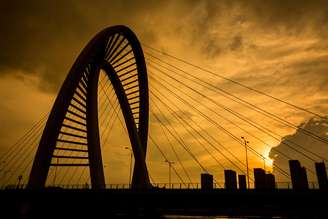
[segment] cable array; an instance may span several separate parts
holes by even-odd
[[[321,119],[326,118],[317,113],[271,95],[187,61],[144,44],[148,72],[150,101],[150,122],[152,128],[157,130],[150,130],[149,137],[149,147],[156,149],[165,161],[176,161],[176,165],[172,165],[175,178],[185,187],[195,181],[195,171],[198,177],[200,172],[219,174],[221,178],[215,176],[214,180],[217,185],[222,178],[223,171],[227,169],[234,169],[239,174],[246,174],[246,164],[243,157],[245,146],[258,162],[264,161],[264,165],[272,163],[255,144],[245,144],[240,137],[245,136],[250,136],[269,150],[275,146],[267,140],[273,140],[282,144],[299,156],[311,162],[322,161],[328,162],[327,158],[290,139],[283,139],[283,135],[264,125],[256,119],[257,114],[284,127],[300,132],[312,140],[327,145],[328,139],[294,124],[286,119],[247,100],[239,94],[233,93],[206,79],[193,70],[185,70],[180,64],[186,65],[198,71],[240,87],[258,95]],[[53,186],[67,184],[90,184],[90,175],[87,162],[88,158],[79,155],[88,151],[82,147],[87,145],[85,112],[88,75],[91,71],[92,66],[88,66],[85,71],[77,88],[65,119],[65,125],[60,132],[48,176],[46,186]],[[0,158],[1,186],[13,186],[26,183],[36,149],[49,114],[47,113],[37,122],[13,145]],[[134,100],[139,98],[139,84],[136,65],[130,45],[123,37],[118,34],[108,39],[105,56],[108,63],[112,64],[115,70],[121,72],[119,76],[128,92],[133,114],[133,118],[139,129],[139,102]],[[100,73],[98,85],[98,117],[100,129],[101,148],[103,151],[118,119],[127,136],[127,131],[120,114],[120,104],[115,96],[115,92],[106,74]],[[289,171],[273,162],[272,168],[284,177],[289,180]],[[295,157],[279,149],[273,149],[286,161]],[[157,175],[150,172],[149,175],[152,183],[158,182]],[[252,117],[240,109],[246,109],[253,113]],[[315,174],[313,168],[307,167],[308,173]],[[65,157],[67,163],[59,163]],[[241,153],[237,154],[234,148],[238,148]],[[147,157],[147,163],[151,162],[152,158]],[[228,103],[233,103],[236,107],[228,106]],[[253,175],[249,179],[253,181]]]

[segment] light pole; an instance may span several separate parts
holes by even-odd
[[[173,161],[170,161],[166,159],[166,160],[164,161],[168,163],[169,171],[169,187],[171,188],[172,187],[171,182],[171,168],[174,163]]]
[[[249,141],[248,141],[243,137],[240,138],[243,139],[245,147],[246,157],[246,167],[247,181],[248,189],[250,188],[249,175],[248,160],[248,156],[247,149]]]
[[[129,175],[129,179],[130,189],[131,187],[131,179],[132,165],[133,151],[128,147],[126,147],[124,148],[130,151],[130,162]]]

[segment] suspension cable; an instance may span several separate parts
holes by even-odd
[[[278,98],[271,95],[248,86],[219,74],[211,71],[204,68],[191,63],[187,61],[177,57],[164,52],[142,43],[144,46],[152,50],[172,58],[186,64],[194,67],[198,69],[203,71],[220,78],[252,91],[262,95],[268,97],[277,101],[285,104],[297,109],[308,113],[318,117],[320,118],[324,118],[324,116],[304,108]],[[147,54],[149,53],[144,52]]]

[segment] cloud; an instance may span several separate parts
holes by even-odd
[[[274,164],[281,168],[285,170],[289,173],[288,160],[277,151],[279,151],[285,154],[291,158],[296,159],[300,161],[302,165],[306,167],[308,176],[311,181],[316,181],[316,176],[309,171],[314,171],[314,161],[310,160],[313,159],[317,162],[322,161],[322,157],[327,159],[328,155],[328,117],[325,117],[321,119],[316,118],[312,118],[305,122],[301,124],[294,134],[289,135],[282,138],[281,143],[275,147],[272,148],[270,152],[270,158],[274,159]],[[306,134],[301,130],[306,130],[309,132],[314,133],[318,136],[323,139],[322,141],[318,140],[313,137]],[[274,173],[278,178],[278,180],[289,181],[285,178],[278,172],[274,168]],[[310,159],[301,154],[303,153],[310,157]],[[296,143],[297,145],[292,144]]]
[[[4,115],[1,121],[9,127],[2,132],[3,139],[0,145],[5,145],[17,135],[16,127],[22,130],[32,123],[31,112],[37,113],[51,105],[48,100],[49,96],[54,97],[77,56],[90,39],[103,28],[122,23],[130,27],[144,43],[200,65],[257,89],[313,110],[322,114],[327,112],[327,97],[328,70],[327,59],[328,39],[327,35],[328,5],[325,1],[302,1],[280,0],[262,1],[256,0],[244,1],[216,0],[200,1],[136,1],[132,0],[110,1],[105,0],[95,1],[86,1],[60,0],[53,2],[34,0],[18,2],[8,1],[1,3],[0,26],[0,84],[6,85],[1,93],[3,101],[0,112]],[[194,72],[210,83],[215,83],[227,90],[244,98],[249,98],[255,103],[264,103],[270,107],[274,105],[244,90],[210,77],[202,72]],[[169,124],[178,129],[180,135],[195,148],[200,148],[187,133],[184,126],[177,122],[167,109],[162,108],[164,114],[155,114],[163,120],[164,116],[170,118]],[[186,120],[191,117],[201,124],[209,124],[193,111],[179,102],[175,102],[182,108],[177,113]],[[154,117],[150,116],[150,128],[152,136],[160,138],[159,144],[167,146],[160,128]],[[271,112],[287,117],[307,118],[303,115],[294,111],[288,114],[278,107]],[[219,98],[215,94],[197,84],[189,83],[204,94]],[[197,106],[218,109],[207,101],[191,94],[200,101]],[[14,101],[25,100],[20,104],[14,105],[18,111],[10,110],[9,106],[14,102],[10,94],[15,96]],[[162,156],[153,147],[153,157],[146,157],[152,162]],[[211,126],[207,129],[212,136],[217,136],[217,130]],[[269,120],[268,127],[273,130],[280,129]],[[233,108],[244,114],[240,105],[235,104]],[[120,132],[117,143],[125,145]],[[27,78],[37,78],[29,81],[27,87],[22,85],[27,82]],[[36,104],[24,103],[32,100],[40,101]],[[231,103],[221,101],[221,103],[231,107]],[[222,139],[230,146],[231,140]],[[280,162],[280,157],[276,157],[276,162]],[[164,89],[158,88],[165,95]],[[185,160],[192,159],[186,155]],[[15,87],[19,88],[15,94]],[[11,136],[8,140],[5,136]],[[260,120],[256,114],[256,119]]]
[[[185,38],[192,46],[200,48],[201,52],[211,58],[224,54],[227,50],[238,48],[242,45],[242,39],[247,38],[250,42],[260,35],[274,34],[277,36],[292,35],[296,36],[305,35],[318,35],[321,39],[325,39],[328,32],[327,24],[328,20],[328,7],[325,1],[298,1],[294,0],[282,1],[260,1],[256,0],[246,1],[213,1],[209,0],[200,2],[186,1],[183,2],[184,8],[188,8],[188,14],[184,14],[185,11],[180,11],[177,25],[184,35],[189,34],[190,38]]]
[[[281,0],[273,1],[268,1],[253,0],[249,1],[244,1],[243,3],[246,10],[250,12],[248,14],[249,19],[254,20],[260,25],[264,28],[271,29],[275,29],[278,31],[285,31],[292,34],[299,34],[305,31],[309,30],[314,31],[319,35],[323,34],[327,34],[327,29],[326,24],[328,20],[328,12],[327,14],[328,6],[324,0],[309,1],[303,0],[300,1],[296,0],[289,0],[285,1]]]
[[[19,137],[24,135],[28,130],[48,112],[53,100],[53,97],[47,93],[42,92],[33,85],[38,82],[39,78],[19,72],[15,72],[15,77],[4,76],[0,82],[0,98],[3,100],[0,104],[0,110],[1,114],[0,119],[1,124],[0,131],[0,135],[1,139],[0,144],[0,152],[1,154],[8,150],[16,142]],[[33,136],[32,134],[31,141],[28,146],[32,146]],[[37,140],[33,144],[37,144]]]
[[[228,49],[235,50],[241,48],[244,44],[248,45],[251,36],[248,31],[258,32],[265,29],[281,31],[282,27],[288,33],[292,31],[301,34],[303,29],[310,27],[311,31],[321,35],[327,31],[327,23],[328,17],[327,12],[328,6],[322,1],[213,1],[134,1],[130,0],[118,1],[96,1],[92,2],[86,1],[66,1],[46,2],[38,0],[33,1],[16,3],[11,1],[3,3],[0,21],[2,27],[0,46],[2,52],[0,56],[0,74],[2,75],[10,69],[23,71],[29,74],[37,74],[41,77],[40,88],[46,91],[53,91],[57,90],[78,54],[92,36],[103,28],[115,24],[125,24],[131,27],[147,42],[157,42],[159,38],[171,37],[197,48],[208,58],[214,58],[226,53]]]
[[[234,37],[232,43],[230,45],[230,49],[234,51],[239,49],[242,48],[242,43],[243,45],[242,40],[242,36],[238,35]]]
[[[85,45],[97,32],[106,27],[116,24],[125,24],[133,27],[141,32],[147,32],[147,27],[143,28],[136,28],[138,25],[139,16],[144,14],[147,10],[151,10],[155,3],[151,2],[139,4],[134,1],[112,1],[114,2],[102,1],[93,2],[85,1],[64,1],[48,2],[36,0],[27,2],[24,1],[19,3],[12,1],[3,3],[0,16],[1,32],[0,49],[1,47],[0,62],[0,75],[16,70],[24,71],[28,74],[38,74],[42,80],[39,85],[44,90],[53,92],[58,89],[74,60]],[[148,32],[144,37],[153,39],[155,37]],[[155,6],[159,7],[160,3]]]

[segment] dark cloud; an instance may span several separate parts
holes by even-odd
[[[311,181],[315,181],[316,179],[314,174],[310,172],[310,170],[314,171],[314,162],[302,155],[301,153],[305,153],[306,154],[316,161],[322,161],[321,157],[328,158],[328,144],[305,134],[301,129],[301,128],[315,134],[321,138],[328,143],[328,117],[325,117],[321,119],[316,118],[312,118],[299,126],[300,128],[293,134],[284,137],[281,143],[275,147],[271,149],[270,156],[274,160],[274,164],[280,167],[289,172],[288,161],[282,154],[278,153],[279,151],[287,155],[293,159],[299,160],[308,170],[308,176]],[[277,176],[279,180],[289,181],[278,173],[274,168],[274,172]],[[300,146],[294,145],[289,142],[294,142]],[[291,149],[289,146],[285,145],[287,144],[296,149]],[[312,153],[319,155],[320,157],[314,156]],[[300,153],[296,151],[300,151]],[[310,153],[306,151],[312,152]]]
[[[190,13],[195,15],[192,21],[191,33],[192,37],[191,44],[195,44],[196,41],[200,41],[202,51],[211,58],[215,55],[222,54],[223,47],[232,49],[233,50],[241,46],[243,37],[241,33],[242,25],[247,23],[251,25],[251,31],[260,34],[274,33],[281,36],[286,35],[290,35],[300,36],[308,34],[314,34],[319,36],[325,40],[328,33],[328,5],[326,1],[322,0],[309,1],[305,0],[277,0],[263,1],[259,0],[241,1],[231,1],[227,0],[217,1],[207,0],[209,1],[202,1],[197,4],[191,5]],[[213,29],[217,29],[219,32],[228,34],[227,38],[221,38],[217,36],[220,34],[213,34]],[[226,30],[228,25],[232,30]],[[215,53],[212,51],[221,51]]]
[[[257,24],[266,29],[274,29],[278,31],[286,31],[290,33],[299,34],[305,31],[309,28],[319,34],[327,34],[328,10],[328,6],[326,0],[316,0],[312,1],[302,0],[276,0],[268,1],[254,0],[249,1],[243,1],[243,7],[246,11],[250,11],[247,14],[247,18],[251,20],[255,20]]]
[[[234,51],[239,49],[242,48],[243,43],[242,40],[242,36],[240,35],[238,35],[234,37],[230,45],[230,49]]]
[[[72,62],[72,56],[78,52],[73,50],[76,43],[70,34],[76,32],[77,35],[84,35],[74,24],[78,19],[83,27],[85,21],[82,16],[70,8],[74,7],[70,2],[54,3],[41,1],[37,2],[27,2],[23,1],[19,3],[11,1],[2,6],[3,15],[2,13],[1,24],[2,28],[1,33],[1,41],[0,48],[3,51],[0,56],[0,70],[2,74],[11,70],[19,70],[28,73],[38,73],[45,80],[57,85],[62,78],[57,76],[65,74],[62,72],[69,68],[69,62]]]
[[[251,21],[257,28],[291,31],[300,33],[309,27],[313,31],[322,34],[327,33],[328,7],[325,1],[232,1],[225,0],[219,1],[134,1],[130,0],[116,1],[73,1],[68,0],[50,1],[34,0],[30,1],[6,1],[1,4],[0,24],[1,28],[0,37],[0,74],[9,73],[13,70],[19,70],[29,74],[38,74],[42,80],[40,87],[46,90],[54,91],[58,88],[78,54],[91,37],[103,28],[115,24],[124,24],[133,28],[142,39],[149,43],[154,42],[160,37],[165,38],[167,34],[172,34],[176,37],[188,41],[191,47],[200,48],[205,57],[212,58],[224,54],[226,49],[234,50],[243,47],[243,35],[240,31],[240,25]],[[222,38],[219,33],[225,32],[223,27],[229,25],[235,29],[235,33],[226,32],[231,35],[228,39]]]
[[[0,40],[0,74],[10,73],[13,70],[17,70],[22,71],[28,74],[37,74],[43,79],[39,86],[43,89],[52,91],[56,90],[63,80],[74,60],[87,42],[99,31],[105,27],[117,24],[124,24],[135,28],[142,33],[145,40],[154,40],[154,35],[148,32],[144,24],[138,24],[140,17],[145,15],[149,9],[151,11],[154,6],[159,7],[160,3],[157,4],[153,1],[137,3],[134,1],[66,1],[45,1],[36,0],[32,1],[9,1],[1,3],[0,27],[1,25]]]
[[[223,49],[219,47],[222,46],[217,41],[213,39],[208,39],[210,40],[206,41],[207,42],[202,48],[203,51],[206,51],[207,58],[214,58],[220,55]]]
[[[279,97],[281,90],[284,90],[284,98],[288,98],[290,102],[294,102],[296,98],[305,94],[314,96],[318,94],[326,94],[328,91],[328,63],[324,60],[328,59],[327,55],[302,57],[298,59],[289,61],[289,56],[295,55],[296,52],[292,50],[288,50],[289,52],[285,54],[286,60],[282,59],[275,51],[268,51],[265,56],[266,58],[270,52],[272,56],[271,60],[282,60],[278,64],[261,67],[261,60],[264,64],[266,60],[258,59],[258,65],[252,66],[230,77],[230,79],[234,80],[258,90],[274,94]],[[248,91],[235,85],[228,81],[221,81],[216,84],[224,89],[230,90],[236,93],[241,93]],[[300,92],[300,87],[302,87],[302,92]],[[319,103],[313,103],[316,105]]]

